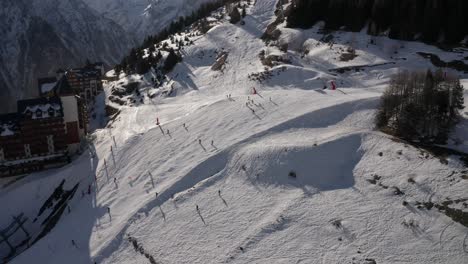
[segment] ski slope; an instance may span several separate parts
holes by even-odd
[[[260,37],[274,18],[275,0],[263,0],[250,7],[243,26],[222,22],[184,50],[184,60],[170,73],[177,96],[149,98],[145,96],[143,104],[119,106],[120,115],[106,127],[93,131],[91,148],[65,167],[34,174],[3,186],[0,196],[4,213],[0,219],[0,226],[6,226],[14,215],[23,212],[33,219],[43,202],[63,178],[67,189],[79,183],[77,194],[69,203],[71,210],[65,213],[50,233],[16,258],[10,263],[151,263],[149,256],[157,263],[458,263],[465,263],[467,258],[466,237],[468,229],[437,210],[420,210],[415,202],[435,202],[467,198],[466,168],[458,158],[450,155],[443,164],[437,157],[374,130],[373,118],[381,94],[391,75],[400,68],[419,69],[432,68],[430,62],[415,53],[419,51],[436,53],[444,60],[457,59],[468,54],[449,53],[421,43],[394,41],[380,36],[375,46],[367,46],[370,37],[362,33],[338,32],[334,49],[317,42],[321,37],[316,28],[303,31],[282,28],[282,42],[295,43],[285,55],[291,62],[272,67],[273,75],[262,83],[251,80],[249,74],[265,71],[258,57],[261,49],[270,54],[282,53],[275,47],[267,47]],[[210,70],[215,58],[214,51],[224,50],[230,52],[223,72]],[[456,147],[465,151],[468,145],[466,120],[468,112],[452,137],[463,139]],[[357,49],[358,58],[344,62],[337,59],[339,50],[350,43]],[[390,63],[355,72],[335,73],[331,69],[348,66]],[[151,76],[127,76],[106,86],[105,93],[110,94],[111,86],[142,78],[145,84]],[[397,58],[387,50],[396,44],[403,45]],[[340,90],[321,89],[331,80],[335,80]],[[294,45],[311,49],[306,56],[296,49]],[[140,88],[143,95],[153,87],[147,85]],[[33,232],[39,229],[38,224],[27,223]],[[101,110],[96,120],[105,119]],[[101,97],[95,108],[103,107]],[[397,195],[394,186],[404,193]],[[467,211],[461,202],[457,207]],[[86,194],[90,184],[93,192]],[[259,94],[252,94],[253,86]]]

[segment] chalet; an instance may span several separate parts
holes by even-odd
[[[88,131],[88,116],[87,105],[92,102],[97,94],[102,88],[101,78],[104,73],[103,63],[89,63],[84,68],[72,69],[65,71],[60,69],[56,72],[56,76],[38,79],[39,98],[17,101],[17,112],[4,115],[0,115],[0,177],[20,174],[43,169],[48,166],[70,160],[70,156],[78,152]]]
[[[86,127],[82,119],[80,121],[80,99],[73,94],[68,95],[62,94],[61,96],[43,97],[17,101],[17,113],[13,113],[4,115],[0,115],[0,177],[20,174],[42,169],[49,164],[61,163],[69,160],[69,157],[78,151],[86,133]]]
[[[64,112],[60,98],[55,97],[49,98],[38,98],[25,100],[21,100],[17,102],[19,130],[24,152],[22,156],[15,157],[21,159],[31,159],[31,158],[52,156],[66,154],[68,149],[67,146],[67,133],[63,124]]]
[[[0,176],[8,176],[32,171],[41,169],[49,161],[66,158],[68,156],[67,133],[63,124],[63,118],[64,114],[60,98],[56,97],[50,98],[39,98],[17,101],[17,113],[13,113],[4,115],[0,115]]]

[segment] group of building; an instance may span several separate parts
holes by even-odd
[[[86,67],[66,70],[58,70],[56,76],[38,79],[38,97],[17,101],[17,112],[0,115],[0,177],[4,177],[37,171],[52,166],[70,161],[70,157],[78,152],[85,141],[85,137],[88,132],[88,108],[94,101],[95,97],[102,88],[102,76],[104,76],[104,67],[102,63],[87,63]]]

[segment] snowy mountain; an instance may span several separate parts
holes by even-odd
[[[89,148],[65,167],[0,181],[1,229],[11,225],[12,217],[22,213],[29,218],[24,225],[33,240],[42,237],[29,248],[19,246],[22,251],[11,263],[301,263],[348,263],[365,264],[398,263],[465,263],[468,248],[468,179],[467,156],[446,148],[468,153],[468,107],[461,112],[461,120],[451,135],[448,144],[437,151],[413,145],[376,130],[373,122],[380,97],[392,75],[401,69],[421,70],[435,69],[434,61],[447,62],[444,70],[461,78],[466,90],[468,83],[468,73],[451,66],[453,61],[467,62],[468,50],[461,48],[445,50],[424,43],[395,40],[382,36],[369,36],[364,32],[324,31],[321,22],[307,30],[287,28],[275,15],[277,0],[250,1],[243,23],[231,24],[227,16],[214,15],[208,18],[211,29],[203,34],[196,27],[175,36],[187,42],[180,51],[183,58],[158,86],[153,83],[160,73],[152,70],[146,74],[118,75],[116,80],[108,83],[96,103]],[[261,38],[266,30],[279,32],[275,40],[266,42]],[[26,238],[25,233],[19,230],[10,241],[17,245]],[[116,109],[111,117],[105,115],[104,104]],[[4,243],[0,243],[0,258],[10,251]],[[163,41],[168,47],[177,48],[170,38]],[[337,90],[330,90],[331,80],[338,86]]]
[[[146,36],[157,33],[162,29],[169,25],[172,21],[181,16],[187,16],[198,9],[204,3],[216,1],[214,0],[129,0],[84,0],[88,5],[96,10],[105,17],[112,20],[121,26],[126,32],[132,36],[140,43]]]
[[[0,101],[2,105],[0,111],[13,111],[16,104],[16,99],[37,96],[37,78],[52,75],[60,67],[73,67],[84,63],[86,59],[102,61],[110,66],[119,61],[123,55],[135,44],[133,40],[129,38],[121,27],[112,21],[101,16],[80,0],[36,0],[32,1],[14,0],[5,0],[0,3],[0,18],[2,42],[0,44],[0,85],[4,88],[0,89]]]

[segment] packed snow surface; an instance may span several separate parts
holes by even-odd
[[[105,93],[110,95],[112,87],[139,80],[143,102],[121,106],[106,102],[121,111],[106,127],[93,131],[91,148],[63,168],[36,173],[3,185],[0,195],[2,206],[1,227],[9,225],[12,216],[23,212],[32,219],[62,179],[66,179],[64,189],[79,183],[78,191],[70,202],[70,212],[65,212],[55,228],[45,237],[14,259],[11,263],[153,263],[237,263],[467,263],[466,236],[468,229],[436,209],[428,210],[415,208],[417,202],[467,199],[466,167],[456,156],[448,156],[443,162],[437,157],[375,130],[373,120],[380,96],[391,75],[400,68],[419,69],[433,68],[429,61],[415,53],[419,51],[436,53],[444,60],[457,59],[468,54],[446,52],[421,43],[390,40],[384,37],[375,37],[376,45],[368,45],[370,37],[362,33],[336,32],[333,47],[318,41],[322,36],[315,28],[301,32],[286,29],[282,41],[292,40],[295,46],[309,49],[307,54],[293,50],[284,53],[275,47],[268,47],[259,37],[273,20],[276,0],[260,0],[248,10],[244,25],[222,22],[183,50],[184,59],[170,75],[174,91],[173,96],[149,98],[146,94],[155,89],[149,83],[150,76],[125,76],[107,84]],[[265,80],[259,82],[250,78],[251,74],[266,71],[258,56],[263,49],[267,55],[284,55],[290,62],[274,66]],[[461,122],[451,137],[462,142],[453,147],[467,151],[467,108]],[[229,52],[224,71],[211,71],[211,65],[216,61],[215,50]],[[357,58],[341,62],[340,53],[350,42],[356,50]],[[359,71],[334,72],[337,67],[369,65]],[[339,90],[322,89],[334,80]],[[97,101],[95,109],[102,108],[104,99],[102,94]],[[401,47],[397,56],[388,50],[395,45]],[[104,120],[103,111],[97,111],[96,123]],[[91,194],[86,193],[91,184]]]

